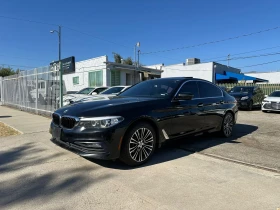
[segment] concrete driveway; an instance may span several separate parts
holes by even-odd
[[[228,141],[216,138],[212,136],[208,137],[190,138],[186,141],[178,141],[170,143],[158,150],[152,160],[147,164],[138,168],[130,168],[117,161],[90,161],[80,157],[55,145],[49,139],[48,128],[50,119],[3,107],[0,107],[0,120],[18,129],[25,134],[17,136],[0,138],[0,209],[154,209],[263,209],[277,209],[280,205],[280,175],[277,164],[271,163],[279,156],[275,155],[280,141],[274,141],[273,137],[268,140],[261,140],[262,135],[277,135],[270,133],[265,133],[270,126],[259,121],[255,122],[252,116],[260,113],[254,112],[249,113],[245,112],[240,114],[237,136]],[[249,164],[261,164],[259,168],[233,162],[235,160]],[[264,161],[256,161],[262,158],[263,151],[266,157],[272,150],[272,154]],[[254,143],[257,139],[258,147]],[[266,116],[261,113],[262,119]],[[270,120],[275,115],[270,115]],[[257,136],[256,132],[261,132]],[[188,151],[198,151],[196,153]],[[255,152],[256,147],[259,151]]]

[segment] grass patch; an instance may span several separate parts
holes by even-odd
[[[0,137],[5,137],[9,136],[18,135],[21,133],[16,130],[8,126],[1,122],[0,123]]]

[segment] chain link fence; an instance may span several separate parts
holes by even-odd
[[[59,79],[59,71],[51,71],[50,67],[42,67],[31,70],[22,71],[18,74],[1,78],[0,83],[0,89],[1,99],[2,105],[4,105],[39,114],[50,115],[54,110],[58,108],[58,103],[60,86]]]

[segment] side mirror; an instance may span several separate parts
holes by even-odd
[[[267,96],[269,95],[264,95],[265,98],[269,97]]]
[[[97,95],[97,93],[96,92],[92,92],[91,95]]]
[[[179,93],[176,97],[175,99],[178,100],[190,100],[195,96],[191,93],[187,92],[183,93]]]

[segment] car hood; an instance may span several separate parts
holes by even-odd
[[[280,102],[280,97],[266,97],[264,100],[268,101],[279,102]]]
[[[242,93],[230,93],[228,94],[236,98],[240,98],[246,96],[251,96],[251,94],[249,93],[244,93],[240,92]]]
[[[100,116],[107,115],[111,115],[115,113],[119,110],[123,112],[125,108],[132,109],[133,105],[138,104],[145,103],[145,106],[148,106],[150,101],[152,103],[156,101],[158,99],[152,98],[144,98],[124,97],[120,97],[117,96],[113,97],[105,97],[101,100],[89,101],[71,104],[63,107],[55,111],[57,113],[61,115],[67,115],[79,117]],[[125,105],[129,105],[130,106],[125,106]]]

